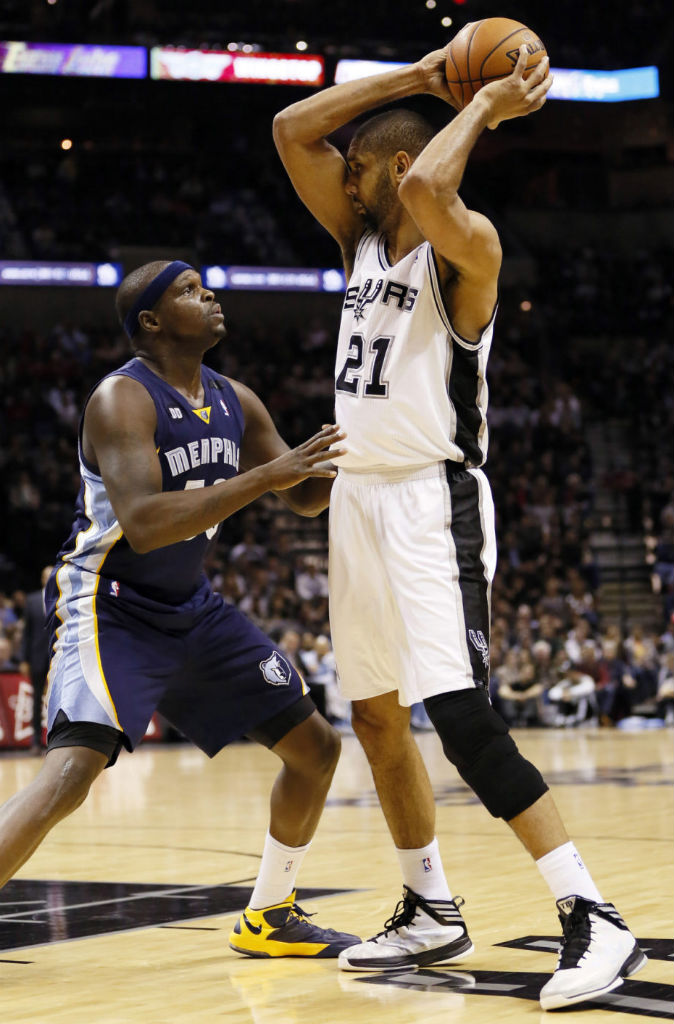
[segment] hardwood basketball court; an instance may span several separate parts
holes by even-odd
[[[267,822],[267,798],[279,762],[267,751],[249,744],[233,745],[211,762],[188,745],[146,746],[101,776],[84,806],[59,826],[0,896],[0,1011],[6,1024],[163,1024],[224,1021],[245,1024],[472,1024],[555,1020],[540,1009],[536,994],[554,966],[559,929],[553,901],[525,851],[503,823],[490,818],[446,762],[435,734],[418,736],[438,801],[438,835],[451,888],[466,899],[464,912],[476,949],[472,956],[455,967],[391,976],[342,973],[333,961],[245,960],[228,949],[227,936],[253,885]],[[562,1013],[570,1024],[672,1018],[674,1012],[672,731],[587,730],[517,732],[520,749],[545,772],[572,836],[606,899],[615,903],[650,957],[645,969],[601,1002]],[[300,874],[300,906],[317,914],[318,923],[369,936],[383,927],[401,893],[398,867],[362,752],[354,737],[347,737],[322,823]],[[32,779],[40,763],[33,757],[7,755],[0,760],[0,800]]]

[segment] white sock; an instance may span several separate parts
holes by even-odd
[[[402,873],[404,884],[414,892],[428,900],[451,900],[451,894],[444,872],[437,837],[434,837],[431,843],[420,849],[396,849]]]
[[[294,891],[297,874],[310,844],[300,847],[288,847],[275,840],[268,831],[265,841],[261,863],[255,886],[249,902],[250,908],[257,910],[276,905],[284,901]]]
[[[536,861],[538,868],[556,900],[562,899],[571,895],[577,895],[594,902],[600,903],[604,902],[601,895],[573,843],[569,842],[553,850]]]

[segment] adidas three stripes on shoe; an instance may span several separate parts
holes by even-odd
[[[349,971],[378,971],[397,970],[407,967],[426,967],[455,962],[469,955],[473,950],[473,945],[468,935],[465,923],[459,909],[463,904],[463,900],[426,900],[404,885],[403,897],[382,931],[369,940],[358,944],[340,953],[338,962],[341,969]]]
[[[576,895],[557,901],[563,932],[562,944],[556,969],[552,977],[541,990],[540,1001],[543,1010],[558,1009],[598,997],[621,985],[624,979],[636,973],[646,964],[647,960],[627,926],[613,904],[593,902]]]

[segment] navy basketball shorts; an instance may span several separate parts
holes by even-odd
[[[305,698],[296,724],[313,711],[305,682],[287,658],[265,634],[206,584],[185,604],[174,607],[145,598],[123,584],[101,579],[94,574],[77,570],[73,586],[74,566],[64,564],[56,575],[60,593],[54,609],[52,641],[54,645],[48,680],[48,733],[63,713],[71,723],[95,723],[123,733],[123,743],[131,751],[143,738],[152,715],[156,710],[211,758],[228,743],[247,734],[255,735],[260,726],[273,720]]]
[[[349,700],[366,699],[397,690],[400,705],[407,706],[437,694],[467,688],[488,687],[490,598],[496,560],[494,509],[489,483],[483,472],[449,463],[437,463],[424,467],[368,473],[339,470],[330,498],[330,559],[329,570],[331,631],[341,692]]]

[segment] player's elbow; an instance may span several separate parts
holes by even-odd
[[[439,174],[432,168],[419,167],[415,164],[411,167],[400,184],[398,194],[401,201],[405,206],[418,205],[442,199],[445,204],[456,195],[456,190],[447,180],[445,175]]]
[[[272,127],[273,138],[276,146],[280,152],[292,137],[292,117],[287,108],[276,114],[273,120]]]
[[[156,542],[146,522],[139,516],[129,515],[120,520],[120,525],[124,536],[132,551],[137,554],[145,554],[162,545]]]
[[[153,550],[157,545],[153,544],[151,538],[146,535],[142,530],[130,529],[124,529],[124,535],[132,551],[137,554],[144,554]]]

